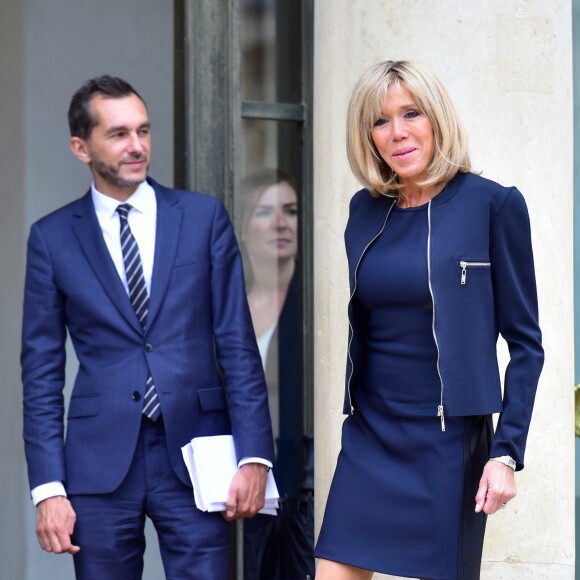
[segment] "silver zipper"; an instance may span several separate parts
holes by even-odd
[[[390,214],[396,202],[396,199],[390,207],[386,215],[382,226],[375,236],[370,240],[363,250],[359,258],[354,271],[354,280],[353,289],[350,296],[347,309],[350,309],[350,304],[356,291],[357,285],[357,275],[359,266],[364,255],[370,246],[383,232]],[[354,370],[354,366],[351,354],[351,345],[354,333],[354,330],[352,326],[350,314],[348,320],[350,331],[350,335],[347,350],[351,366],[351,370],[347,385],[347,389],[351,414],[354,414],[354,408],[352,404],[350,385]]]
[[[441,422],[441,430],[445,433],[445,421],[443,400],[444,386],[440,366],[440,351],[436,333],[435,320],[436,314],[435,301],[432,287],[431,272],[431,199],[428,205],[428,228],[427,251],[428,281],[429,290],[431,295],[433,307],[432,326],[432,331],[437,351],[437,370],[439,377],[441,386],[440,399],[440,403],[438,407],[437,414]]]
[[[462,267],[461,274],[461,285],[466,285],[467,269],[469,267],[490,267],[492,263],[488,262],[466,261],[463,260],[459,262],[461,269]]]

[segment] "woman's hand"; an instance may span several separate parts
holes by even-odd
[[[510,467],[499,462],[492,461],[488,461],[484,468],[483,473],[475,499],[476,503],[475,510],[477,513],[482,511],[488,515],[493,514],[507,504],[516,494],[516,488],[514,472]]]

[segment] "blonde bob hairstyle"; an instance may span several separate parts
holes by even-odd
[[[420,65],[407,61],[386,61],[375,65],[364,73],[355,86],[349,105],[347,117],[347,155],[352,170],[356,178],[376,197],[383,195],[405,196],[398,176],[381,157],[374,144],[371,133],[385,103],[387,91],[392,85],[400,85],[407,89],[414,98],[420,111],[431,121],[434,137],[434,153],[428,168],[429,177],[417,185],[426,186],[448,183],[458,172],[468,173],[471,169],[466,138],[455,108],[444,86],[434,75]]]

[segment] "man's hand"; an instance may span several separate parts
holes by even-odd
[[[36,532],[41,548],[47,552],[52,552],[57,554],[66,553],[75,554],[81,549],[77,546],[72,545],[71,539],[76,519],[76,515],[68,499],[63,496],[55,496],[42,501],[37,506],[37,521]]]
[[[265,504],[265,496],[268,468],[266,465],[255,463],[249,463],[242,466],[235,475],[231,483],[226,504],[226,512],[222,512],[223,517],[228,521],[237,519],[253,517]]]
[[[489,515],[493,514],[516,495],[516,488],[514,472],[510,467],[498,462],[488,461],[485,466],[482,477],[479,484],[479,488],[475,499],[476,503],[475,512],[483,512]]]

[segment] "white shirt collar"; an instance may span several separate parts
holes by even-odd
[[[144,214],[156,214],[156,203],[155,192],[153,188],[147,181],[143,181],[125,203],[128,203],[137,211]],[[100,222],[108,223],[116,214],[116,208],[122,203],[100,192],[96,188],[94,182],[91,183],[91,193],[94,206]]]

